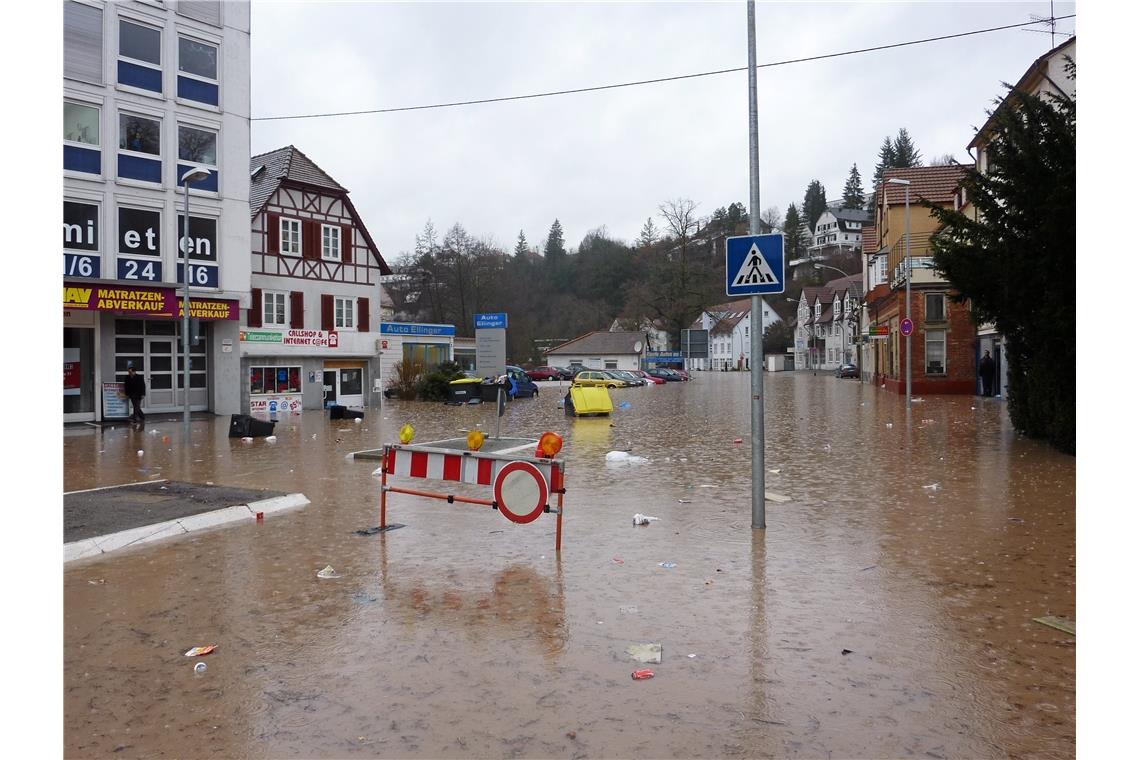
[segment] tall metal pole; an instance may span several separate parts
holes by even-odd
[[[911,274],[910,239],[909,183],[905,187],[905,228],[906,242],[905,251],[906,285],[905,289],[906,307],[906,320],[911,320]],[[907,412],[911,412],[912,404],[912,343],[913,325],[910,333],[906,337],[906,404]]]
[[[751,397],[752,529],[766,529],[765,502],[763,365],[763,299],[754,294],[751,298]],[[755,18],[754,0],[747,0],[747,15],[749,112],[750,235],[760,235],[760,199],[758,153],[758,123],[756,65]]]
[[[189,400],[190,386],[190,360],[189,351],[190,345],[189,326],[190,322],[189,313],[189,248],[190,244],[189,227],[189,180],[185,179],[183,183],[185,196],[182,249],[183,253],[183,277],[184,281],[183,296],[182,341],[184,412],[183,413],[184,436],[189,440],[190,432],[190,404]]]

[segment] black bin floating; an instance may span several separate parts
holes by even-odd
[[[363,419],[364,415],[362,411],[353,410],[341,405],[333,405],[329,407],[330,416],[329,420],[346,419]]]
[[[229,437],[262,437],[272,435],[276,422],[257,419],[248,415],[234,414],[231,418],[231,422],[229,430]]]

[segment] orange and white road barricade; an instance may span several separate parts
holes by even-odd
[[[530,523],[545,513],[554,513],[556,518],[555,549],[560,552],[562,528],[565,467],[564,461],[551,458],[518,456],[436,447],[430,445],[388,444],[383,447],[380,504],[380,530],[386,530],[387,494],[400,493],[461,503],[489,506],[511,521],[520,524]],[[388,483],[388,476],[457,482],[491,487],[493,499],[487,499],[393,486]]]

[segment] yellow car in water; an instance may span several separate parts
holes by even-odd
[[[624,381],[616,378],[602,371],[590,370],[582,370],[575,376],[572,384],[577,386],[592,387],[620,388],[629,385]]]

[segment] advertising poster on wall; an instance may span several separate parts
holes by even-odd
[[[250,414],[265,414],[272,415],[280,413],[299,413],[302,409],[302,398],[300,394],[281,394],[250,398]]]
[[[80,395],[81,391],[81,373],[80,352],[80,348],[64,348],[63,375],[63,391],[64,395]]]

